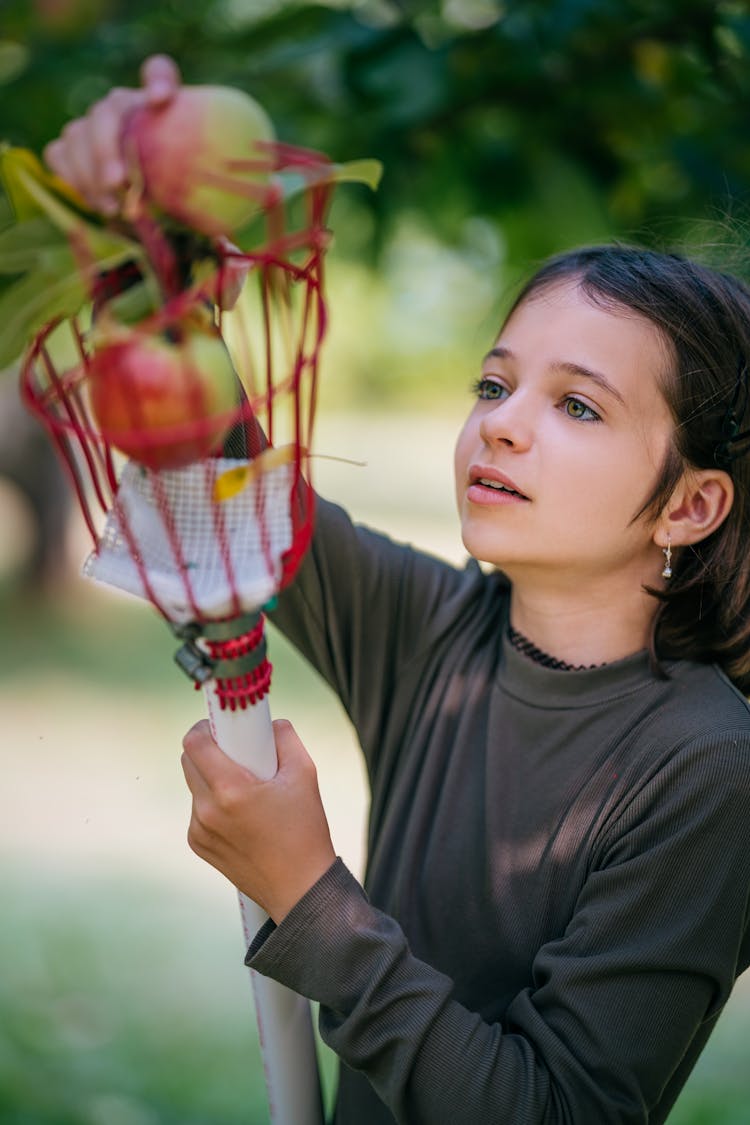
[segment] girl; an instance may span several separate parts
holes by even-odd
[[[320,500],[312,549],[272,618],[337,691],[359,735],[372,791],[364,888],[335,856],[311,761],[288,722],[275,723],[280,766],[275,779],[262,783],[222,754],[202,722],[184,737],[183,767],[194,800],[189,845],[271,915],[249,949],[246,963],[320,1003],[320,1032],[342,1060],[336,1119],[340,1125],[663,1123],[750,956],[750,706],[750,293],[740,282],[673,255],[607,245],[574,252],[549,261],[524,288],[480,366],[474,403],[455,447],[456,500],[470,562],[462,571],[352,524],[342,509]],[[102,123],[118,114],[111,100],[47,150],[50,163],[94,200],[117,200],[118,169]]]

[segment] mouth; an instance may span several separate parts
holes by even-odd
[[[490,490],[494,493],[505,494],[516,499],[528,501],[530,498],[517,487],[514,481],[495,470],[480,466],[471,466],[469,473],[469,487],[477,486]]]

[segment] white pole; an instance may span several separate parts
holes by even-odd
[[[272,1125],[323,1125],[322,1097],[309,1001],[276,982],[250,969]],[[268,698],[246,708],[233,711],[220,708],[213,679],[203,686],[213,737],[226,754],[262,779],[269,779],[276,773],[277,761]],[[247,944],[267,919],[265,912],[252,900],[240,893],[240,910]]]

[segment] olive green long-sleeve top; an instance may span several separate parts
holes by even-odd
[[[689,662],[669,662],[667,679],[654,676],[645,653],[589,671],[555,671],[535,663],[507,643],[508,588],[501,575],[487,575],[473,562],[461,570],[353,525],[340,508],[320,502],[315,540],[295,583],[283,596],[273,619],[336,690],[356,729],[365,756],[372,795],[365,891],[339,859],[278,926],[264,926],[248,952],[247,963],[320,1003],[320,1033],[342,1059],[337,1125],[538,1125],[629,1125],[664,1122],[750,953],[750,707],[717,668]]]

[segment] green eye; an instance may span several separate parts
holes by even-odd
[[[581,401],[575,398],[570,397],[565,400],[564,408],[567,415],[573,419],[587,421],[601,421],[600,416],[590,407]]]
[[[473,389],[475,394],[482,400],[498,400],[505,397],[508,393],[506,388],[502,384],[488,378],[483,377],[475,382]]]

